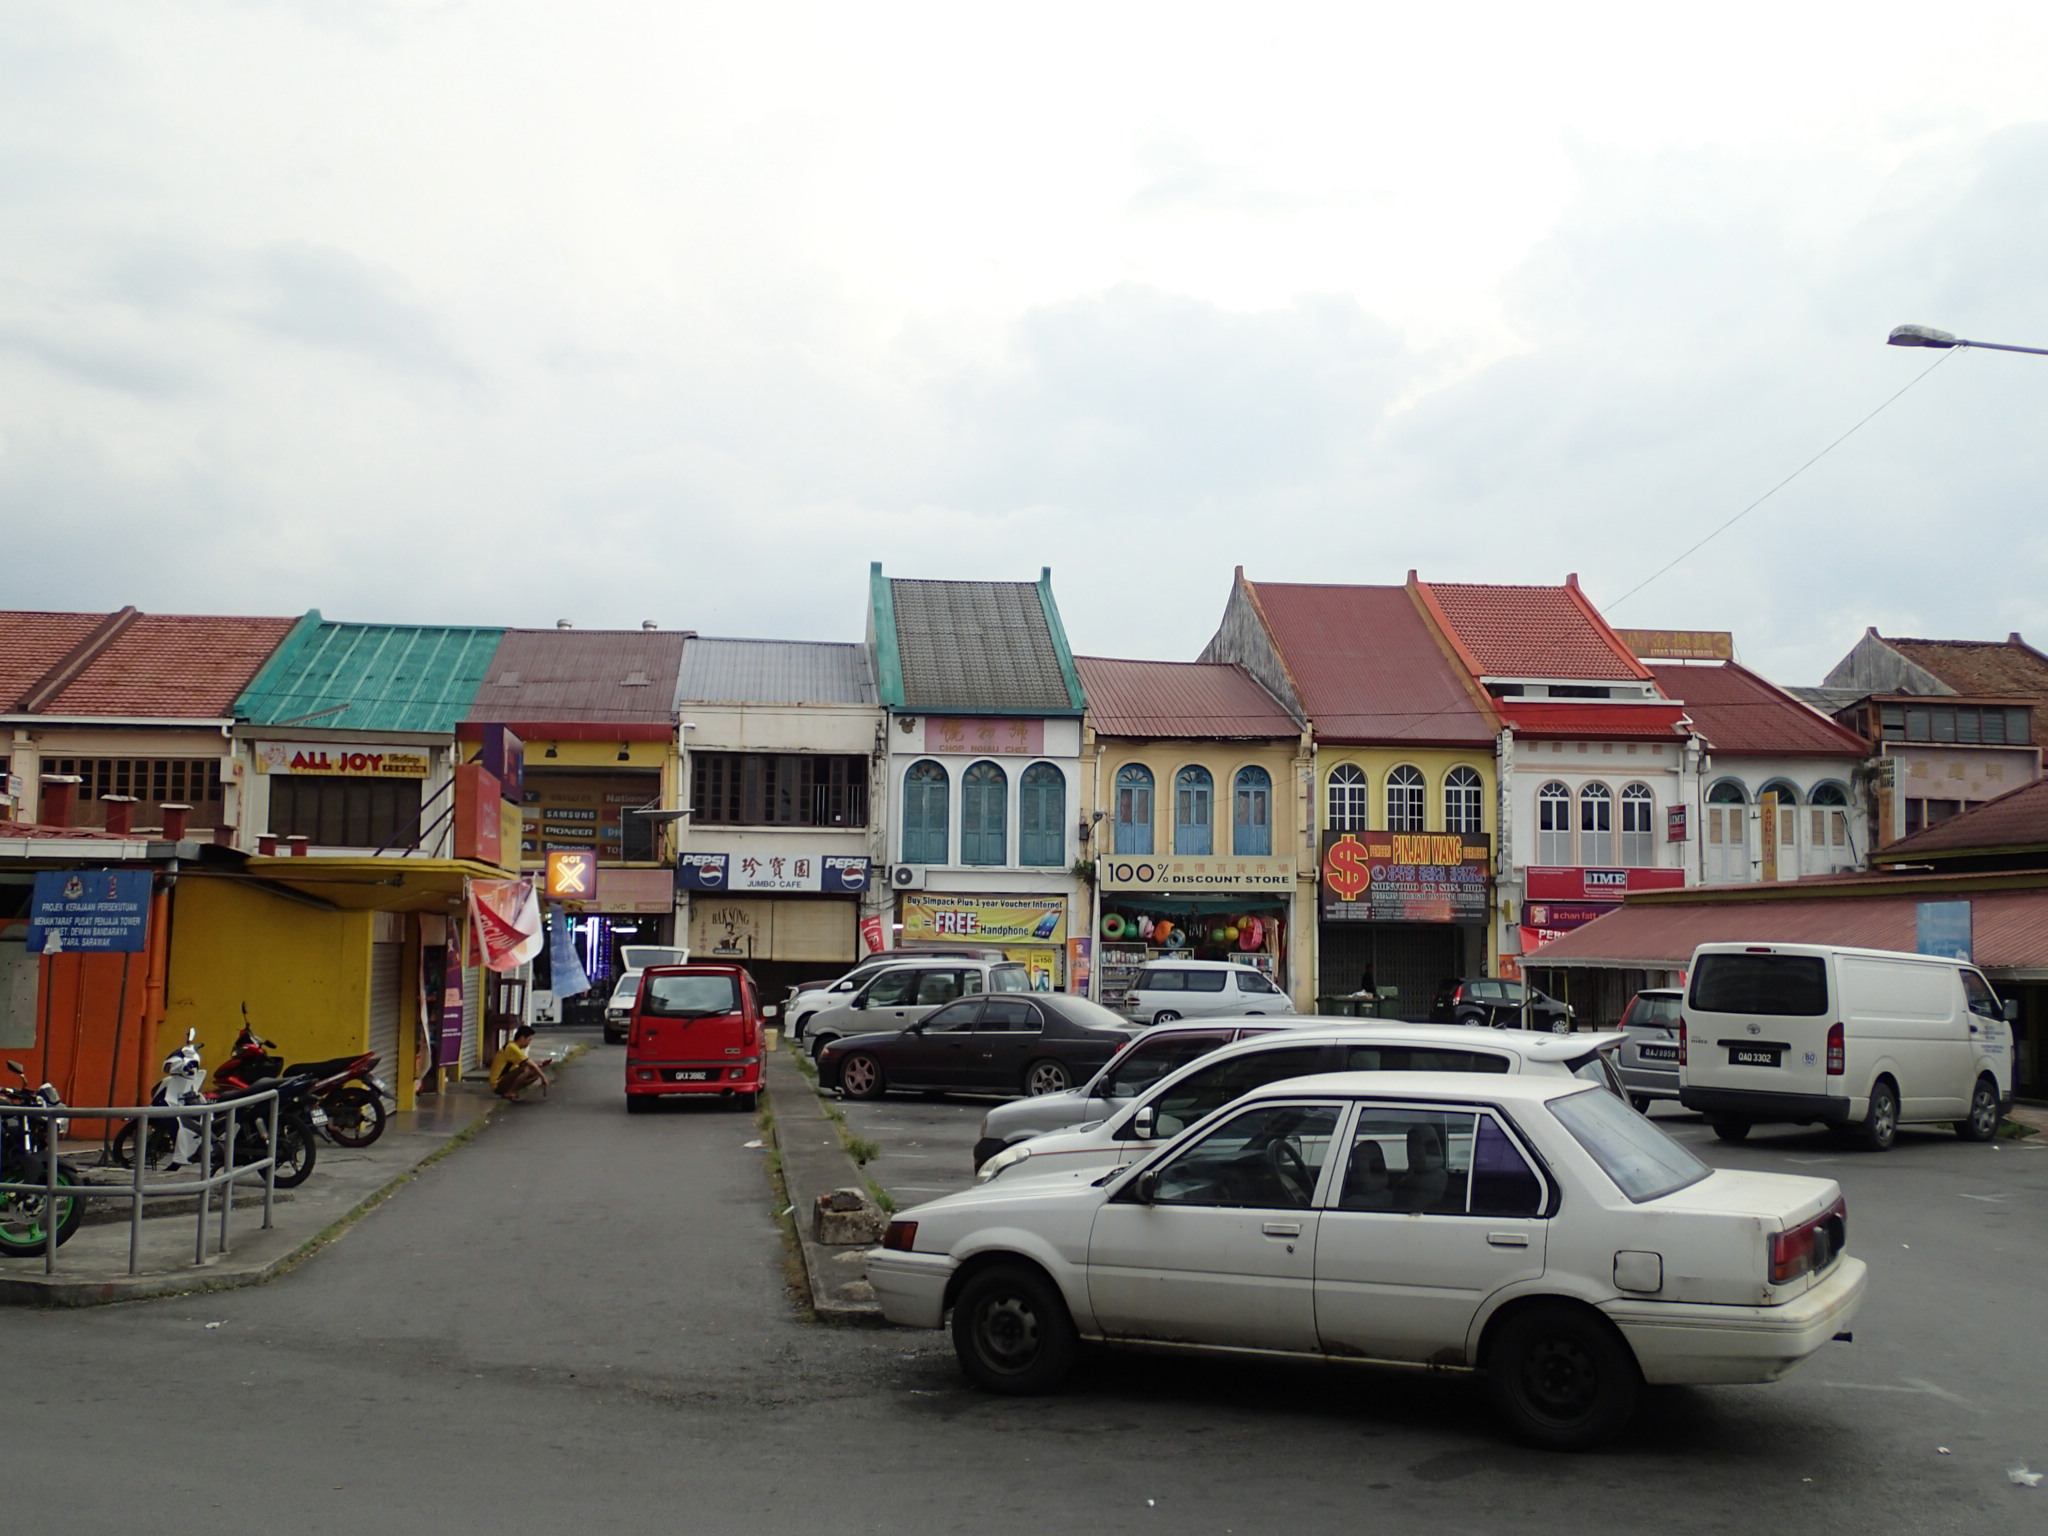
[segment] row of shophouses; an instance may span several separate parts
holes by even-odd
[[[217,1052],[247,1015],[296,1057],[377,1048],[410,1095],[477,1067],[513,1020],[556,1006],[549,959],[500,975],[472,965],[470,885],[543,870],[550,852],[592,855],[582,886],[552,892],[599,999],[634,943],[747,962],[768,996],[887,947],[997,948],[1029,965],[1035,985],[1118,1002],[1137,967],[1162,955],[1234,959],[1265,969],[1301,1007],[1369,988],[1402,1016],[1425,1017],[1442,982],[1544,965],[1544,952],[1650,893],[1787,887],[1850,877],[1883,849],[2040,777],[2031,712],[2048,690],[2048,661],[2023,644],[1863,640],[1822,688],[1789,694],[1737,663],[1729,635],[1613,630],[1570,577],[1561,585],[1300,585],[1235,580],[1213,639],[1196,661],[1074,656],[1046,572],[1035,582],[905,580],[875,566],[863,638],[834,642],[720,638],[673,630],[497,629],[138,614],[0,613],[0,708],[10,739],[0,844],[0,1040],[87,1104],[145,1091],[164,1046],[192,1027]],[[31,954],[24,940],[36,875],[149,870],[147,937],[131,952]],[[1544,983],[1598,1021],[1667,968],[1641,956],[1548,970]]]

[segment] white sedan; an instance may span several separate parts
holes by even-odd
[[[1756,1383],[1780,1378],[1849,1326],[1864,1290],[1865,1265],[1846,1253],[1846,1206],[1833,1180],[1711,1169],[1604,1088],[1565,1076],[1337,1072],[1273,1084],[1229,1104],[1136,1165],[1107,1173],[987,1184],[901,1213],[868,1259],[868,1276],[887,1318],[902,1325],[951,1328],[961,1366],[979,1386],[1008,1394],[1049,1391],[1072,1370],[1082,1340],[1181,1350],[1274,1353],[1481,1370],[1509,1427],[1532,1444],[1568,1449],[1600,1444],[1628,1420],[1641,1383]]]

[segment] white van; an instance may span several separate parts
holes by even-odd
[[[1693,955],[1680,1025],[1679,1096],[1683,1105],[1707,1116],[1722,1141],[1740,1141],[1757,1121],[1821,1122],[1852,1133],[1874,1151],[1890,1147],[1899,1124],[1950,1123],[1964,1140],[1991,1141],[2012,1098],[2012,1005],[2003,1005],[1978,969],[1967,963],[1907,953],[1816,945],[1718,943],[1701,945]]]
[[[1255,967],[1234,962],[1160,958],[1145,965],[1131,981],[1126,1005],[1134,1021],[1144,1026],[1187,1017],[1223,1016],[1246,1017],[1295,1013],[1287,994]]]

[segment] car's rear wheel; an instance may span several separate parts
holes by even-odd
[[[869,1100],[881,1097],[885,1088],[885,1079],[882,1067],[878,1060],[866,1052],[855,1052],[844,1059],[840,1065],[838,1086],[842,1096],[850,1099]]]
[[[1547,1449],[1587,1450],[1610,1439],[1629,1421],[1642,1380],[1633,1354],[1611,1325],[1586,1309],[1561,1302],[1530,1305],[1510,1316],[1502,1325],[1487,1355],[1488,1387],[1494,1405],[1514,1433],[1526,1442]]]
[[[1896,1088],[1888,1078],[1882,1078],[1872,1087],[1866,1117],[1856,1129],[1856,1139],[1865,1149],[1879,1152],[1889,1150],[1895,1141],[1899,1115],[1899,1101]]]
[[[1955,1123],[1956,1134],[1963,1139],[1976,1142],[1986,1142],[1995,1139],[2001,1118],[1999,1110],[1999,1096],[1995,1082],[1987,1075],[1979,1078],[1975,1086],[1968,1117]]]
[[[1751,1122],[1745,1120],[1725,1119],[1718,1119],[1712,1122],[1713,1132],[1719,1140],[1729,1143],[1739,1143],[1747,1138],[1751,1129]]]
[[[1038,1271],[1007,1263],[987,1267],[969,1278],[954,1304],[952,1329],[956,1353],[965,1374],[982,1389],[1012,1395],[1028,1395],[1050,1391],[1070,1374],[1078,1354],[1078,1337],[1059,1290]]]
[[[1158,1010],[1154,1015],[1152,1021],[1154,1025],[1169,1023],[1179,1019],[1183,1016],[1175,1010]]]
[[[1647,1115],[1653,1101],[1648,1095],[1640,1094],[1633,1094],[1628,1097],[1631,1107],[1639,1113]]]
[[[1071,1076],[1064,1064],[1054,1060],[1045,1059],[1033,1063],[1027,1070],[1024,1079],[1024,1093],[1028,1096],[1038,1096],[1065,1091],[1072,1083]]]

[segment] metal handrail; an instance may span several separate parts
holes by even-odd
[[[122,1107],[6,1104],[0,1108],[8,1116],[40,1117],[48,1122],[72,1118],[138,1121],[132,1156],[133,1177],[131,1185],[59,1184],[56,1124],[46,1124],[42,1138],[42,1183],[0,1181],[0,1194],[43,1194],[45,1274],[54,1274],[58,1243],[57,1197],[127,1199],[131,1205],[128,1273],[139,1271],[141,1227],[147,1199],[198,1193],[193,1264],[207,1262],[207,1224],[212,1211],[212,1191],[223,1187],[216,1255],[230,1252],[229,1229],[236,1183],[255,1172],[263,1175],[263,1230],[273,1226],[276,1152],[281,1098],[275,1088],[216,1103]],[[143,1181],[148,1161],[148,1122],[157,1119],[200,1119],[200,1176],[169,1183]],[[268,1109],[268,1156],[249,1162],[236,1164],[236,1122],[242,1111]],[[213,1168],[216,1123],[225,1115],[227,1132],[220,1142],[226,1156],[220,1169]]]

